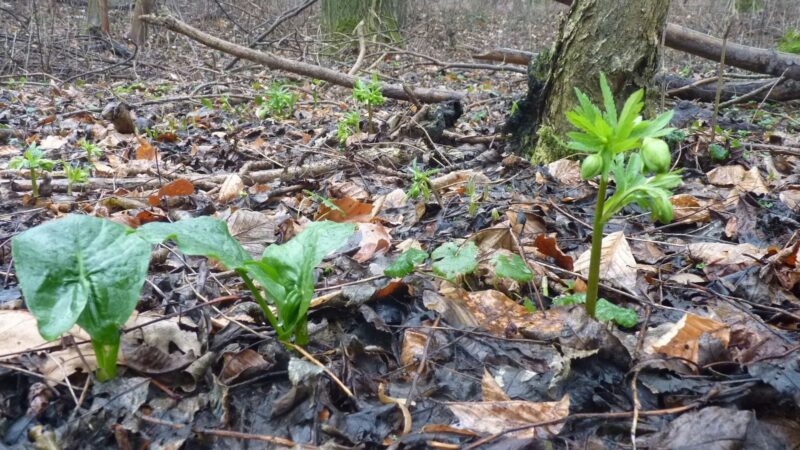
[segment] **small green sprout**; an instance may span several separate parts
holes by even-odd
[[[92,162],[96,159],[102,156],[103,152],[101,148],[95,144],[88,141],[83,139],[77,143],[86,153],[88,162]]]
[[[289,117],[294,111],[296,103],[298,99],[296,94],[292,93],[286,85],[278,83],[274,83],[266,93],[265,97],[258,97],[256,101],[259,107],[256,111],[257,117],[262,120],[268,116],[275,117],[281,119]]]
[[[58,162],[56,161],[44,158],[44,152],[33,142],[21,157],[16,157],[11,160],[9,164],[10,169],[15,170],[28,169],[29,171],[32,187],[32,194],[34,198],[38,198],[39,194],[38,183],[38,171],[51,171]]]
[[[89,169],[82,167],[79,165],[65,164],[64,167],[65,173],[67,177],[67,194],[72,196],[72,191],[73,185],[80,184],[84,184],[88,182],[89,174]]]
[[[414,159],[410,168],[408,169],[412,175],[412,184],[406,194],[406,197],[412,199],[417,199],[421,196],[427,202],[430,198],[433,187],[429,177],[439,172],[439,169],[429,169],[424,171],[417,166],[416,159]]]
[[[352,111],[345,114],[343,119],[337,124],[337,136],[341,144],[345,144],[348,138],[353,135],[360,132],[360,125],[361,117],[359,111]]]
[[[661,139],[673,130],[667,127],[672,116],[671,110],[651,120],[643,120],[640,114],[644,107],[642,90],[635,91],[626,101],[622,109],[618,114],[614,98],[605,76],[601,73],[600,84],[605,111],[601,111],[583,92],[576,88],[579,105],[572,111],[566,113],[568,119],[579,131],[567,133],[571,141],[567,144],[571,149],[588,153],[581,165],[581,175],[583,179],[600,178],[594,217],[589,274],[585,305],[588,315],[595,317],[598,294],[603,228],[612,216],[629,203],[635,203],[641,207],[652,211],[653,218],[668,224],[672,219],[671,189],[681,184],[680,172],[670,171],[671,157],[667,144]],[[607,187],[612,178],[615,184],[615,193],[606,200]],[[651,177],[644,176],[648,172],[654,173]],[[640,152],[630,152],[638,148]]]
[[[373,74],[370,83],[366,84],[360,79],[354,83],[353,93],[352,97],[356,102],[367,106],[368,114],[367,124],[368,132],[373,132],[373,126],[372,122],[373,114],[373,108],[384,104],[385,100],[381,89],[381,85],[376,74]]]

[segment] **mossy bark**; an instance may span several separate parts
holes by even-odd
[[[546,163],[571,154],[563,143],[566,133],[572,129],[564,114],[577,104],[574,90],[576,86],[600,105],[599,73],[604,72],[619,102],[638,88],[647,88],[651,82],[657,69],[658,49],[669,6],[669,0],[574,0],[561,26],[558,39],[551,53],[548,76],[536,96],[539,102],[536,114],[532,118],[536,125],[528,135],[514,139],[522,145],[518,148],[531,155],[534,163]]]
[[[366,26],[365,31],[367,35],[376,34],[380,36],[379,40],[397,42],[401,40],[400,31],[405,24],[407,13],[407,0],[321,0],[323,30],[329,34],[352,35],[356,26],[363,20]]]

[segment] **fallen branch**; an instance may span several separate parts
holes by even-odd
[[[720,61],[725,46],[725,65],[778,77],[783,76],[788,79],[800,81],[800,56],[781,52],[733,43],[728,43],[724,45],[722,40],[677,24],[667,23],[665,33],[665,46],[713,61]],[[559,3],[570,6],[573,0],[554,0]]]
[[[232,55],[241,58],[262,64],[273,70],[281,70],[351,88],[358,78],[330,69],[307,63],[288,59],[269,53],[258,51],[214,37],[191,26],[171,16],[163,16],[145,15],[140,17],[145,22],[155,25],[164,27],[170,30],[184,35],[209,47]],[[414,95],[421,101],[425,103],[437,103],[462,99],[465,95],[459,92],[435,89],[421,88],[413,88]],[[381,88],[383,96],[406,101],[410,98],[401,85],[382,83]]]

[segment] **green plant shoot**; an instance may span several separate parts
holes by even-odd
[[[668,145],[660,137],[665,136],[673,130],[667,127],[672,116],[671,110],[651,120],[643,120],[640,114],[644,106],[643,99],[644,93],[641,89],[633,93],[626,101],[621,111],[617,112],[614,98],[605,76],[601,73],[600,84],[605,111],[603,112],[579,89],[575,89],[579,104],[574,110],[566,113],[567,118],[579,131],[568,133],[570,149],[588,153],[581,165],[581,175],[583,179],[600,178],[594,217],[588,283],[585,306],[588,314],[594,318],[597,304],[603,229],[613,215],[632,202],[652,212],[653,218],[665,223],[672,221],[671,190],[682,182],[678,171],[670,171],[671,157]],[[610,198],[605,199],[609,182],[612,177],[615,184],[615,192]],[[646,177],[644,173],[654,173],[652,177]]]
[[[337,125],[337,136],[341,144],[345,144],[347,139],[354,134],[360,132],[360,123],[361,117],[359,111],[352,111],[345,114],[342,120],[339,121]]]
[[[373,132],[373,125],[372,121],[373,115],[373,108],[384,104],[385,100],[381,90],[381,85],[376,74],[372,74],[370,83],[366,84],[360,79],[354,83],[353,94],[353,99],[357,102],[366,105],[368,111],[367,128],[368,132]]]
[[[79,165],[65,164],[64,166],[65,174],[67,177],[67,194],[72,196],[72,189],[74,185],[79,184],[84,184],[88,182],[89,172],[89,168],[84,168]]]
[[[11,160],[9,164],[9,168],[15,170],[28,169],[32,187],[32,194],[34,198],[38,198],[39,194],[38,185],[38,171],[51,171],[58,162],[57,161],[44,158],[44,152],[33,142],[21,157],[16,157]]]
[[[421,196],[426,201],[428,201],[433,191],[433,189],[430,177],[438,173],[439,169],[433,169],[423,170],[418,167],[416,163],[416,159],[414,159],[411,165],[408,169],[412,176],[412,183],[406,194],[406,198],[417,199]]]
[[[285,84],[274,83],[266,93],[264,98],[258,97],[256,103],[260,106],[256,111],[256,116],[262,120],[268,116],[272,116],[280,119],[290,116],[294,111],[297,100],[297,96],[291,92]]]

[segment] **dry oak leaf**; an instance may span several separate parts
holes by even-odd
[[[701,339],[706,333],[722,343],[723,347],[727,348],[730,341],[730,328],[724,323],[711,319],[687,313],[663,335],[653,343],[649,351],[686,359],[695,363],[700,363]]]
[[[721,166],[714,169],[707,173],[709,183],[719,186],[731,186],[743,192],[752,192],[758,194],[765,194],[769,192],[769,188],[764,181],[759,172],[757,167],[753,167],[748,171],[743,167],[739,165],[732,165],[728,166]]]
[[[391,245],[391,237],[387,228],[381,224],[365,223],[359,223],[358,228],[361,235],[360,247],[357,253],[352,258],[359,263],[363,263],[372,258],[376,253],[380,252],[385,254],[389,249]]]
[[[474,431],[489,434],[500,433],[509,429],[527,426],[540,422],[563,419],[569,415],[570,396],[565,395],[561,400],[554,402],[504,401],[460,402],[446,403],[446,405],[458,419],[461,427]],[[508,434],[519,439],[529,439],[539,437],[545,437],[558,434],[563,426],[563,422],[543,427],[533,427]]]
[[[687,194],[679,194],[671,197],[670,201],[673,206],[673,216],[675,222],[684,221],[698,223],[705,223],[710,221],[710,214],[707,202],[699,199],[694,196]]]
[[[603,238],[602,243],[600,267],[600,279],[610,282],[616,286],[625,289],[629,289],[636,284],[637,264],[623,232],[619,231],[608,235]],[[580,255],[574,266],[574,270],[583,275],[588,275],[590,262],[590,250],[588,250]]]

